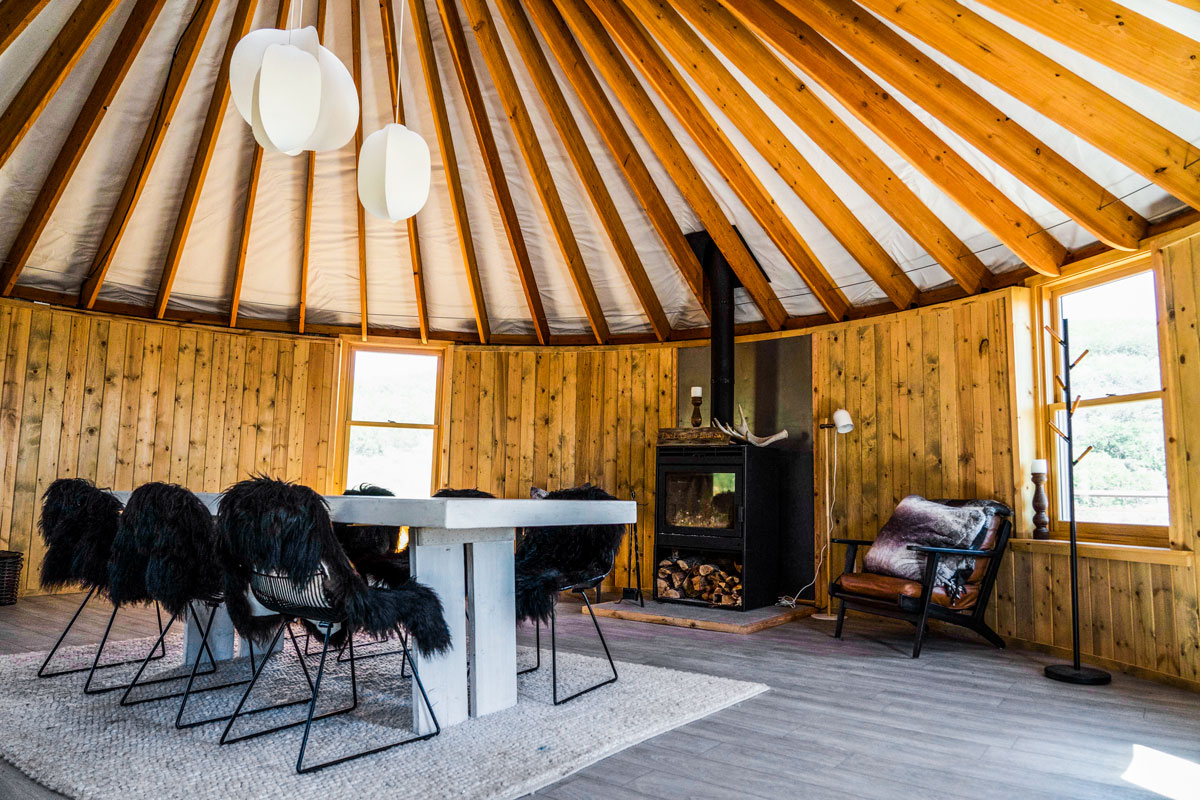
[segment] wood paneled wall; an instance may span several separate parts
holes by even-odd
[[[22,592],[36,594],[43,546],[36,529],[41,494],[56,477],[78,476],[95,480],[98,485],[126,491],[151,480],[171,481],[195,490],[217,491],[255,471],[296,480],[325,490],[334,452],[330,442],[338,376],[338,342],[225,332],[71,312],[4,300],[0,310],[0,548],[26,553]]]
[[[949,304],[830,327],[813,334],[814,413],[819,423],[840,406],[850,410],[856,430],[839,438],[837,504],[832,530],[835,536],[873,539],[900,499],[911,492],[928,497],[991,497],[1017,508],[1019,538],[1004,561],[988,617],[998,633],[1016,642],[1063,654],[1071,647],[1069,569],[1063,543],[1031,541],[1027,476],[1034,422],[1028,408],[1031,368],[1030,289],[1016,288]],[[1080,559],[1081,650],[1094,661],[1130,671],[1200,685],[1200,651],[1195,570],[1190,552],[1144,552],[1098,547]],[[1173,546],[1181,551],[1195,550],[1200,509],[1200,466],[1186,454],[1200,452],[1200,356],[1195,323],[1200,287],[1195,278],[1200,259],[1194,247],[1187,243],[1163,253],[1171,332],[1166,357],[1176,376],[1168,394],[1191,405],[1191,417],[1177,413],[1181,435],[1175,436],[1172,483],[1182,491],[1173,509]],[[818,440],[816,473],[818,518],[823,508],[822,483],[828,452]],[[837,575],[845,559],[842,548],[834,548],[831,567]]]
[[[668,347],[573,348],[533,349],[458,347],[448,357],[450,404],[444,441],[442,484],[457,488],[479,488],[505,498],[528,498],[531,486],[554,490],[590,482],[625,500],[636,492],[643,559],[643,586],[650,587],[654,509],[655,442],[658,428],[674,425],[676,349]],[[626,550],[624,546],[608,585],[625,584]]]

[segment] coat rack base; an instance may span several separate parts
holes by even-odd
[[[1083,685],[1105,685],[1111,683],[1111,674],[1102,670],[1086,666],[1082,666],[1078,669],[1069,664],[1054,664],[1044,667],[1044,674],[1049,678],[1062,682]]]

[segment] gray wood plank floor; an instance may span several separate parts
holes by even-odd
[[[935,632],[918,661],[908,658],[912,626],[883,620],[850,618],[843,641],[832,639],[832,624],[807,620],[745,636],[606,619],[601,622],[616,659],[762,682],[772,691],[616,754],[537,793],[553,800],[645,800],[653,798],[875,798],[977,797],[1030,799],[1160,797],[1121,779],[1136,744],[1200,764],[1200,695],[1118,674],[1110,687],[1070,687],[1043,679],[1041,669],[1051,658],[1022,651],[997,651],[983,643]],[[0,607],[0,654],[48,649],[82,596],[25,598],[15,606]],[[588,619],[570,605],[560,611],[560,646],[571,651],[598,654],[599,647]],[[0,760],[0,798],[58,798]],[[122,611],[113,632],[119,639],[148,635],[156,628],[152,610]],[[84,613],[81,635],[98,638],[108,618],[100,607]],[[604,736],[604,720],[579,735]],[[532,629],[522,630],[522,640],[532,645]]]

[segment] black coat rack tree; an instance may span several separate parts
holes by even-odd
[[[1071,372],[1088,354],[1087,349],[1072,361],[1070,350],[1068,321],[1063,319],[1061,336],[1047,325],[1046,330],[1056,341],[1061,351],[1062,374],[1055,373],[1055,381],[1063,393],[1066,415],[1066,432],[1056,426],[1053,421],[1047,421],[1051,428],[1065,443],[1067,473],[1066,488],[1069,500],[1069,514],[1070,548],[1069,552],[1072,619],[1073,664],[1049,664],[1043,669],[1046,677],[1062,682],[1086,685],[1101,685],[1110,683],[1111,675],[1106,671],[1081,665],[1079,629],[1077,563],[1077,530],[1075,512],[1074,468],[1093,448],[1089,445],[1076,459],[1073,448],[1073,418],[1081,398],[1071,399]]]

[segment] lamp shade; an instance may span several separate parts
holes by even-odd
[[[851,417],[848,411],[844,409],[837,409],[832,416],[833,423],[838,434],[844,434],[853,431],[854,425]]]
[[[374,216],[396,222],[413,216],[423,207],[429,195],[431,176],[431,160],[429,147],[420,135],[400,124],[392,123],[366,137],[360,152],[358,171],[358,188],[360,201],[366,210]]]
[[[256,140],[265,150],[293,155],[305,150],[321,152],[340,148],[352,139],[357,128],[360,108],[357,90],[348,69],[331,51],[321,45],[315,28],[311,27],[292,30],[262,29],[252,31],[240,40],[231,57],[229,72],[230,92],[237,111],[253,129]]]

